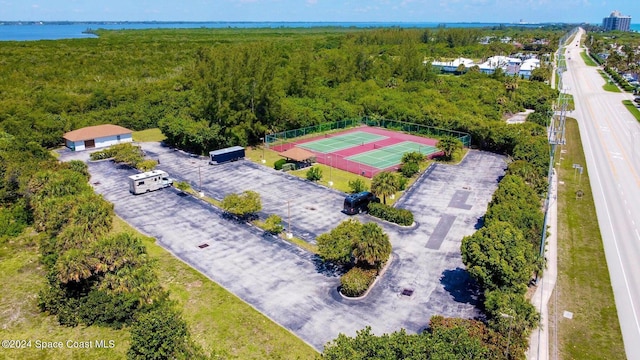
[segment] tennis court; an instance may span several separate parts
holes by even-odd
[[[318,140],[299,144],[296,146],[320,153],[330,153],[357,146],[361,146],[382,140],[389,138],[388,137],[367,132],[357,131],[345,133],[338,135],[330,136],[332,135],[325,135],[325,138]]]
[[[413,152],[419,152],[427,156],[431,155],[439,151],[436,147],[410,141],[405,141],[392,145],[386,146],[373,150],[348,157],[346,159],[380,169],[388,168],[400,164],[404,153]]]

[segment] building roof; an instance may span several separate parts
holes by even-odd
[[[128,134],[132,133],[132,130],[116,125],[109,124],[101,125],[86,127],[68,132],[63,135],[63,138],[70,141],[77,141],[88,140],[105,137],[112,136]]]
[[[315,154],[307,150],[301,148],[295,147],[290,149],[283,152],[279,153],[279,155],[292,160],[299,161],[304,161],[309,159],[315,157]]]

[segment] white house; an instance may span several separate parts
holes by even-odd
[[[100,125],[81,128],[64,134],[65,146],[74,151],[79,151],[94,148],[98,148],[107,147],[119,143],[132,142],[132,131],[120,126],[109,124],[103,124],[105,125]]]
[[[522,65],[520,67],[518,74],[524,78],[529,79],[533,70],[539,67],[540,67],[540,62],[538,59],[532,58],[533,59],[528,59],[524,61]]]
[[[432,66],[440,69],[445,72],[456,72],[459,65],[464,65],[466,69],[467,69],[475,65],[473,60],[471,59],[461,57],[453,60],[444,62],[438,61],[433,61],[431,64]]]

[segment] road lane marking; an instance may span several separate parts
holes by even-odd
[[[613,239],[613,243],[615,248],[623,278],[625,284],[630,305],[634,318],[636,326],[636,330],[640,333],[640,325],[637,314],[634,304],[629,283],[620,253],[620,251],[615,231],[613,227],[613,223],[609,209],[607,200],[598,171],[593,171],[598,184],[603,201],[608,222],[611,232]],[[592,159],[596,160],[593,156],[593,150],[589,148],[591,155]],[[636,235],[640,238],[637,231],[636,229]]]
[[[611,152],[608,147],[606,143],[603,141],[602,136],[602,131],[597,131],[597,129],[594,129],[597,136],[603,149],[604,149],[605,153],[609,153]],[[607,162],[608,162],[613,174],[615,179],[617,180],[618,178],[616,169],[614,165],[611,160],[612,160],[611,157],[606,157]],[[586,102],[586,106],[588,111],[591,116],[591,119],[596,119],[596,115],[595,117],[591,104],[592,103]],[[608,127],[604,126],[600,126],[600,129],[604,128],[608,129]],[[591,150],[593,154],[593,149],[591,149]],[[594,160],[595,162],[595,158],[594,156]]]

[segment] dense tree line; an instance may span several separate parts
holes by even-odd
[[[480,37],[509,38],[525,43],[544,38],[555,44],[560,32],[529,29],[362,29],[220,29],[160,30],[100,32],[100,38],[33,42],[5,42],[0,52],[0,130],[22,139],[27,139],[48,147],[60,145],[62,133],[79,127],[101,123],[114,123],[136,130],[162,125],[169,142],[195,152],[230,145],[256,144],[265,133],[352,117],[375,116],[415,122],[471,132],[479,145],[498,144],[491,131],[505,113],[528,108],[554,97],[554,92],[540,84],[523,81],[512,97],[504,87],[505,76],[490,77],[477,74],[459,77],[439,76],[422,61],[466,56],[478,59],[517,51],[513,44],[494,41],[486,45],[474,41]]]
[[[95,193],[89,184],[89,173],[86,164],[80,161],[61,163],[38,144],[17,142],[12,136],[2,133],[0,144],[0,219],[7,222],[11,233],[0,235],[0,241],[6,241],[3,235],[18,236],[28,225],[37,231],[36,239],[46,274],[47,284],[38,294],[38,304],[41,310],[56,317],[59,323],[66,326],[91,325],[119,328],[131,325],[133,332],[129,358],[171,358],[177,355],[195,359],[202,353],[191,341],[183,319],[168,299],[168,293],[160,285],[155,270],[156,265],[149,257],[141,239],[128,233],[116,233],[112,232],[113,205]],[[144,337],[152,321],[163,320],[154,329],[153,342]],[[3,233],[7,231],[2,223]]]

